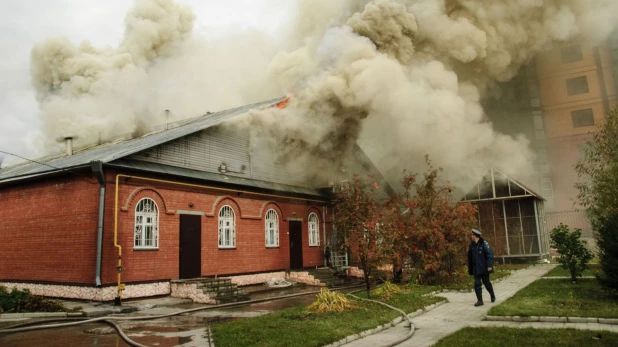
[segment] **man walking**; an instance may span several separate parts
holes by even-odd
[[[491,302],[495,302],[495,297],[492,285],[488,274],[493,273],[493,254],[488,244],[481,236],[481,232],[475,229],[472,229],[472,241],[469,247],[468,254],[468,271],[469,275],[474,275],[475,283],[475,290],[477,301],[474,306],[483,306],[482,291],[481,281],[489,293],[491,298]]]

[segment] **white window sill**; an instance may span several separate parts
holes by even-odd
[[[266,248],[272,249],[276,249],[281,247],[278,245],[266,245]]]
[[[223,250],[233,250],[237,248],[234,246],[226,246],[228,247],[219,246],[218,249]]]
[[[134,251],[155,251],[159,250],[159,247],[134,247]]]
[[[317,244],[310,244],[309,247],[318,247],[321,245]]]

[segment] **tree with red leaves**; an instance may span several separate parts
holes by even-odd
[[[423,181],[418,182],[414,174],[405,174],[402,180],[403,192],[393,197],[386,205],[387,209],[384,220],[384,231],[392,242],[392,259],[395,273],[408,260],[414,268],[420,270],[420,282],[431,284],[445,283],[451,280],[455,274],[465,266],[467,249],[470,231],[476,224],[476,209],[472,204],[455,202],[453,198],[453,188],[449,185],[440,181],[439,175],[442,170],[433,168],[427,156],[426,161],[429,168],[423,176]]]
[[[378,202],[377,195],[379,187],[372,175],[367,179],[361,179],[357,174],[349,181],[344,183],[336,195],[334,202],[335,207],[334,222],[340,245],[352,251],[353,257],[359,263],[364,275],[368,297],[371,297],[370,288],[370,277],[371,271],[379,266],[387,257],[386,247],[393,244],[384,240],[383,230],[379,224],[381,218],[382,208]]]

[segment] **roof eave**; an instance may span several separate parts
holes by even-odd
[[[48,177],[58,176],[60,174],[72,174],[71,170],[72,171],[85,168],[90,167],[91,164],[87,164],[83,165],[78,165],[71,167],[60,169],[34,173],[30,174],[25,174],[17,176],[7,178],[0,181],[0,186],[4,186],[20,182],[38,179]]]
[[[175,173],[166,172],[165,170],[149,170],[121,163],[106,163],[106,167],[118,170],[126,170],[151,174],[162,175],[212,183],[219,185],[233,187],[243,187],[242,190],[253,189],[256,193],[269,192],[275,193],[275,195],[283,196],[292,198],[311,199],[326,202],[331,200],[333,197],[324,190],[317,189],[309,189],[300,187],[296,187],[274,183],[249,179],[244,179],[248,182],[258,182],[261,184],[252,185],[244,184],[234,180],[227,182],[220,180],[207,179],[177,172]],[[177,170],[180,168],[174,168]],[[291,189],[285,189],[286,187]],[[310,192],[312,190],[315,192]]]

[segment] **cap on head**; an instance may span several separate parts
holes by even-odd
[[[481,237],[481,232],[475,229],[472,229],[472,234],[478,237]]]

